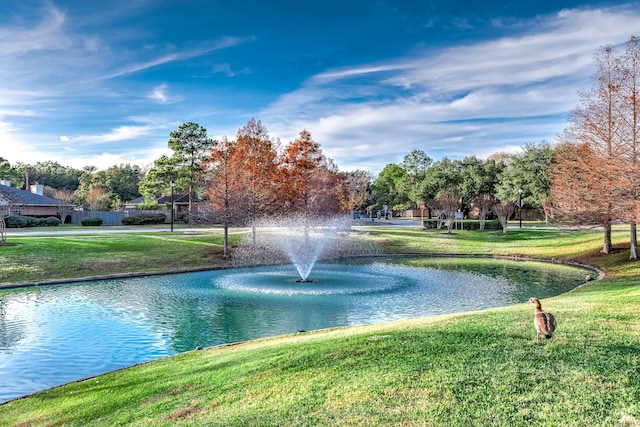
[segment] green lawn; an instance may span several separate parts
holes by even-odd
[[[205,230],[192,234],[185,234],[181,232],[122,233],[82,234],[60,235],[52,234],[29,234],[10,236],[7,240],[8,246],[0,246],[0,284],[12,284],[29,283],[119,273],[160,272],[219,267],[226,264],[221,256],[223,240],[221,230]],[[238,241],[238,236],[231,236],[234,242]]]
[[[639,426],[640,418],[640,263],[627,261],[626,233],[614,232],[615,253],[606,256],[599,253],[602,235],[596,232],[511,230],[507,236],[494,232],[456,232],[452,235],[407,227],[371,227],[357,232],[359,238],[378,242],[381,252],[510,255],[571,260],[598,266],[607,272],[608,278],[543,302],[543,306],[557,316],[559,324],[556,342],[534,343],[533,308],[525,304],[474,313],[411,320],[377,325],[333,329],[253,341],[237,345],[190,352],[47,391],[0,406],[0,425],[42,426],[47,425],[208,425],[217,426],[379,425],[440,426],[475,425],[514,426]],[[218,236],[180,237],[186,251],[208,246],[206,258],[216,259],[214,245],[219,245]],[[164,241],[166,234],[122,237],[146,243],[145,253],[152,253],[151,245]],[[48,238],[21,241],[24,246],[47,243]]]

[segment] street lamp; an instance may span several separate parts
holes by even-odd
[[[171,216],[170,220],[171,224],[171,232],[175,231],[174,230],[174,191],[175,183],[173,179],[170,180],[171,196]]]
[[[518,188],[519,198],[518,206],[519,208],[519,228],[522,228],[522,196],[523,190],[522,188]]]

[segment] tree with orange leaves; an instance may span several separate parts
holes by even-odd
[[[630,259],[638,259],[637,228],[637,223],[640,219],[640,40],[633,35],[626,44],[626,50],[620,59],[619,66],[621,101],[620,111],[625,131],[623,135],[623,144],[625,148],[624,163],[624,172],[621,176],[622,199],[624,206],[621,213],[621,219],[630,224]]]
[[[627,44],[627,52],[621,57],[611,46],[601,48],[595,58],[597,70],[594,76],[595,85],[591,90],[580,93],[580,103],[572,112],[569,118],[569,126],[560,137],[560,143],[556,149],[556,165],[552,172],[551,196],[554,204],[560,211],[570,215],[582,222],[598,222],[604,226],[604,240],[602,252],[609,253],[613,247],[611,239],[611,224],[613,220],[621,220],[630,224],[630,259],[638,259],[636,228],[639,208],[638,163],[638,150],[640,146],[640,110],[638,102],[638,90],[640,86],[640,51],[637,39],[633,36]]]
[[[235,191],[239,196],[234,211],[243,222],[252,224],[254,243],[256,236],[256,221],[262,216],[273,213],[276,209],[276,193],[273,183],[276,179],[277,165],[277,145],[270,137],[266,128],[261,121],[252,118],[246,125],[238,130],[236,142],[229,166],[234,180]]]
[[[246,125],[238,130],[236,141],[229,141],[225,138],[213,146],[205,167],[208,177],[208,193],[210,201],[216,212],[215,216],[222,222],[226,230],[231,223],[252,224],[254,243],[256,238],[256,221],[263,216],[273,213],[276,209],[276,193],[274,184],[277,170],[277,144],[272,141],[265,126],[259,120],[251,119]]]
[[[315,142],[307,130],[302,130],[298,138],[288,144],[280,157],[278,173],[279,191],[279,199],[283,212],[295,212],[315,216],[332,215],[338,213],[342,207],[347,208],[348,192],[348,182],[345,175],[338,172],[337,167],[325,157],[320,148],[319,144]]]
[[[210,154],[203,166],[206,172],[207,188],[207,193],[208,199],[212,208],[208,220],[214,220],[219,221],[223,224],[224,234],[224,246],[223,255],[226,259],[229,255],[228,229],[238,215],[239,199],[241,192],[234,174],[234,160],[236,144],[235,141],[230,141],[225,137],[215,143],[211,150]],[[207,210],[203,208],[202,211]]]

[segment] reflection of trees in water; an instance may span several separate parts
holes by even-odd
[[[25,336],[25,326],[23,321],[8,319],[8,314],[7,303],[4,298],[0,298],[0,349],[7,349],[16,347],[18,342]]]

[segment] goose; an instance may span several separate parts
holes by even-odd
[[[539,299],[532,297],[527,302],[533,304],[535,309],[534,322],[535,327],[537,332],[536,337],[536,343],[540,344],[539,343],[540,334],[544,334],[545,338],[550,339],[554,342],[554,332],[556,328],[557,324],[555,317],[550,313],[543,311]]]

